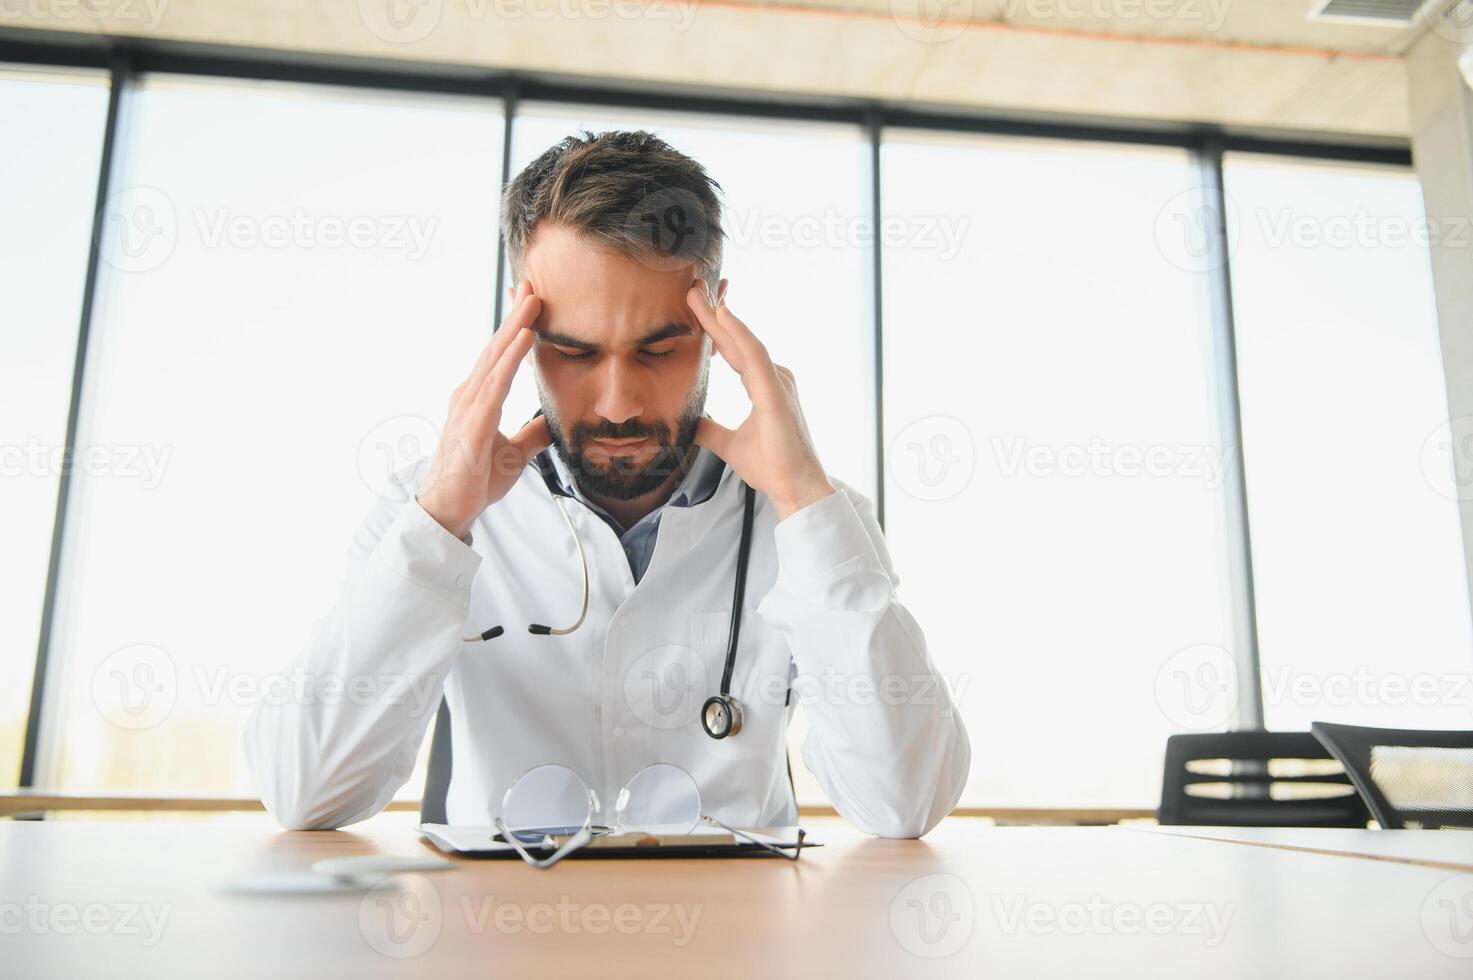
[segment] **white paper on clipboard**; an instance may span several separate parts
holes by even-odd
[[[430,823],[419,825],[418,830],[433,846],[446,853],[493,855],[516,852],[512,845],[496,839],[499,831],[492,825],[470,825],[460,826]],[[671,850],[686,846],[737,846],[740,842],[729,832],[717,827],[698,827],[676,837],[664,836],[657,842],[650,839],[649,844]],[[755,828],[748,831],[775,845],[792,847],[798,833],[795,828]],[[598,836],[587,846],[590,851],[632,846],[647,835],[634,834],[614,836]],[[822,846],[810,838],[805,838],[802,847]]]
[[[456,826],[430,823],[418,825],[419,832],[441,851],[452,853],[479,853],[515,850],[510,844],[495,840],[498,830],[493,826]]]

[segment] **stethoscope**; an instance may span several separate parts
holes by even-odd
[[[702,727],[711,738],[720,739],[737,734],[742,728],[742,709],[730,692],[738,641],[754,518],[755,490],[744,482],[743,517],[733,595],[731,619],[720,692],[705,701],[701,713]],[[534,460],[550,490],[576,545],[583,577],[582,601],[578,618],[571,626],[558,628],[536,623],[528,625],[528,632],[535,635],[567,635],[579,628],[585,621],[589,603],[590,590],[588,565],[584,548],[564,502],[568,494],[558,488],[556,474],[549,454],[551,450],[547,449],[537,455]],[[465,642],[487,641],[503,634],[504,628],[498,625],[479,633],[461,638]]]

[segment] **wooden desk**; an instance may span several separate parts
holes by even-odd
[[[402,878],[403,891],[320,897],[236,896],[222,890],[233,875],[247,870],[301,868],[324,856],[421,852],[406,815],[389,814],[344,833],[282,833],[253,815],[222,822],[0,822],[0,973],[15,977],[268,977],[651,977],[1118,977],[1263,978],[1272,977],[1461,978],[1473,973],[1473,874],[1120,828],[996,828],[954,818],[921,841],[870,840],[828,820],[809,824],[826,847],[805,852],[802,860],[569,861],[542,873],[517,862],[463,862],[453,871]]]
[[[1473,833],[1453,831],[1373,830],[1327,828],[1245,828],[1227,827],[1143,826],[1136,829],[1148,832],[1197,837],[1242,844],[1414,864],[1454,871],[1473,871]]]

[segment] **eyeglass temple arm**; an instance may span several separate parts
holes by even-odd
[[[802,848],[805,831],[799,827],[797,842],[791,853],[775,845],[761,839],[745,831],[733,827],[715,818],[703,815],[701,821],[716,826],[744,840],[758,845],[787,860],[797,861]]]
[[[571,837],[551,855],[545,858],[535,858],[526,849],[516,835],[508,830],[498,817],[497,826],[503,839],[513,847],[525,862],[538,869],[547,869],[567,855],[588,843],[592,837],[591,828],[585,827]],[[552,842],[551,836],[544,836],[545,842]]]

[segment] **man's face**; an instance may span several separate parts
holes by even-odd
[[[553,444],[585,494],[626,501],[657,489],[673,472],[690,449],[705,403],[710,347],[685,298],[696,277],[693,265],[662,271],[631,257],[594,247],[565,227],[544,222],[538,225],[524,260],[525,275],[541,302],[534,355],[539,394]]]

